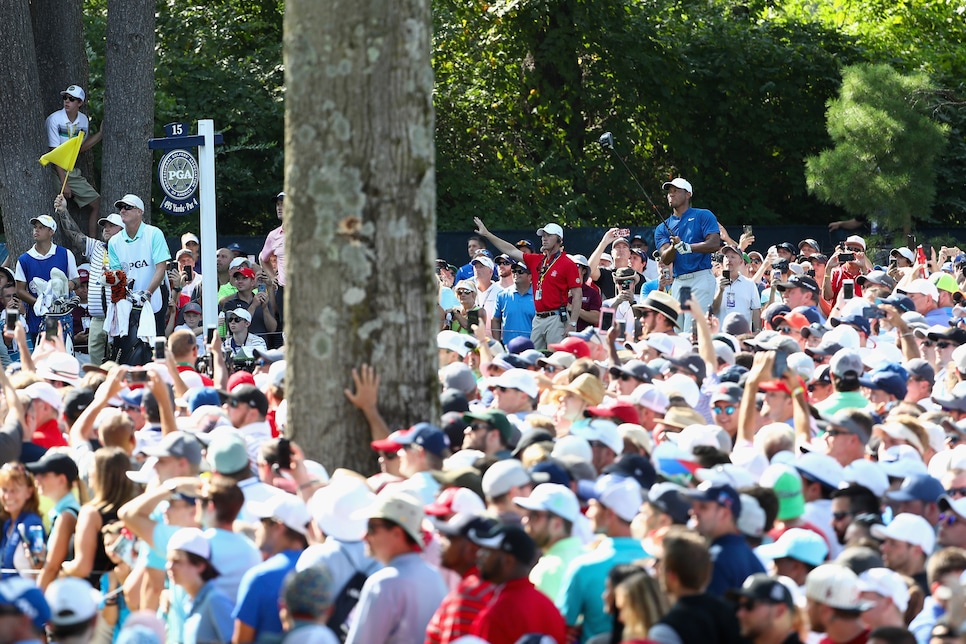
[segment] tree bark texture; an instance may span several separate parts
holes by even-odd
[[[0,93],[4,98],[4,118],[0,120],[0,207],[10,255],[15,259],[32,245],[30,218],[51,211],[52,207],[47,191],[50,169],[39,164],[39,157],[47,151],[41,104],[39,76],[35,54],[29,7],[25,0],[0,0],[0,68]]]
[[[352,387],[351,369],[364,362],[374,365],[381,376],[380,409],[391,429],[405,427],[422,420],[438,421],[437,353],[434,342],[436,284],[431,271],[435,257],[435,206],[433,78],[430,60],[431,26],[428,0],[375,1],[291,0],[286,5],[284,45],[286,77],[286,194],[284,226],[288,254],[285,323],[288,369],[287,392],[291,434],[310,456],[330,468],[346,466],[366,473],[375,466],[368,428],[361,414],[344,398],[343,389]]]
[[[72,84],[81,85],[88,97],[80,111],[90,116],[89,100],[100,102],[103,97],[92,95],[89,79],[89,67],[84,35],[83,10],[83,0],[31,0],[30,7],[43,117],[63,108],[63,100],[60,93]],[[98,146],[79,155],[76,165],[95,189],[99,186],[99,177],[94,176],[93,154],[100,153]],[[87,231],[87,212],[79,213],[72,200],[68,207],[83,231]],[[48,192],[51,202],[60,189],[60,185],[53,170],[47,170],[50,176]],[[100,129],[102,124],[91,119],[92,132]],[[55,243],[64,244],[65,240],[58,230]],[[80,261],[84,249],[71,249]]]
[[[155,0],[108,0],[108,21],[106,33],[104,134],[102,144],[102,213],[114,212],[113,203],[126,194],[135,194],[141,197],[145,205],[144,219],[149,222],[152,181],[152,154],[146,144],[153,135],[155,59]]]

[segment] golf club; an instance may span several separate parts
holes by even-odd
[[[669,235],[673,236],[675,233],[671,230],[667,224],[667,218],[663,216],[660,210],[650,197],[648,193],[621,156],[615,149],[613,133],[608,131],[602,134],[599,139],[599,144],[605,149],[609,149],[620,162],[638,186],[651,206],[654,211],[661,220],[667,230]]]

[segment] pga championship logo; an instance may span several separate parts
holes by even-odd
[[[186,215],[199,208],[199,202],[195,195],[199,182],[200,173],[198,163],[192,154],[185,150],[178,149],[169,151],[162,156],[158,166],[158,174],[160,185],[165,196],[160,206],[161,210],[176,215]]]

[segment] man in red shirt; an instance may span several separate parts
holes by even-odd
[[[38,382],[25,387],[24,392],[30,397],[31,401],[25,411],[26,435],[32,435],[31,442],[46,449],[68,445],[58,422],[58,418],[63,405],[61,397],[53,386],[45,382]]]
[[[575,330],[581,313],[582,293],[581,278],[576,265],[563,251],[563,230],[558,224],[550,223],[536,231],[541,240],[541,253],[523,253],[515,246],[491,233],[479,218],[474,218],[477,232],[488,240],[502,253],[517,261],[522,261],[531,271],[536,312],[530,337],[536,349],[546,349],[549,344],[561,342],[569,331]]]
[[[179,329],[171,334],[167,342],[167,349],[173,356],[179,373],[191,372],[198,373],[195,367],[198,359],[198,344],[194,333],[186,329]],[[203,385],[207,387],[215,386],[213,380],[204,374],[199,374]]]
[[[854,235],[846,239],[844,246],[831,255],[826,265],[826,274],[822,289],[822,297],[834,306],[845,281],[850,279],[853,283],[854,297],[861,297],[862,293],[861,285],[855,282],[858,277],[867,273],[871,270],[871,264],[865,255],[866,244],[862,237]],[[841,257],[843,253],[853,255],[853,259],[842,262]]]
[[[441,565],[462,576],[458,586],[447,595],[429,623],[426,634],[426,644],[445,644],[471,633],[471,627],[475,619],[492,598],[494,586],[481,578],[477,563],[479,547],[467,538],[468,531],[485,532],[493,529],[495,522],[491,519],[472,514],[455,514],[448,522],[434,521],[441,542]]]
[[[566,625],[563,617],[550,599],[534,587],[527,577],[537,556],[536,543],[520,526],[498,525],[486,532],[468,531],[468,539],[480,547],[478,561],[481,577],[497,586],[492,601],[477,617],[472,626],[472,633],[492,644],[513,644],[525,635],[532,634],[549,635],[559,644],[566,644]]]

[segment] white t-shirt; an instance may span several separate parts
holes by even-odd
[[[163,234],[160,229],[142,222],[133,238],[129,237],[126,229],[123,229],[109,240],[108,246],[110,267],[115,270],[124,270],[129,284],[134,280],[133,291],[146,291],[154,275],[157,264],[164,264],[172,258]],[[151,303],[153,312],[157,313],[163,305],[160,288],[156,288],[151,295]]]
[[[761,310],[761,303],[758,291],[753,282],[742,275],[738,275],[732,283],[724,288],[722,294],[717,317],[721,319],[734,311],[740,314],[752,325],[752,310]]]
[[[80,111],[75,119],[72,123],[68,118],[66,110],[62,109],[49,115],[46,120],[46,125],[49,147],[54,148],[77,136],[80,131],[85,132],[85,139],[89,134],[89,117]]]

